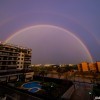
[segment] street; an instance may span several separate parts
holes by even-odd
[[[92,89],[92,84],[88,83],[78,82],[74,82],[75,84],[75,90],[73,94],[72,95],[71,99],[69,100],[92,100],[92,98],[90,94],[89,95],[89,91],[93,90]]]

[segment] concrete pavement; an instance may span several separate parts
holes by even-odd
[[[91,86],[88,86],[87,83],[84,83],[84,85],[80,83],[80,85],[78,84],[76,84],[76,88],[73,94],[72,95],[70,100],[91,100],[89,93],[90,89],[91,91]]]

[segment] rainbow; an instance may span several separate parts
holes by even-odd
[[[37,28],[42,27],[55,28],[61,30],[70,35],[79,42],[86,52],[91,62],[93,62],[93,59],[89,51],[84,43],[75,35],[73,35],[75,34],[63,28],[57,26],[51,25],[36,25],[34,26],[30,26],[18,31],[19,32],[16,32],[9,37],[5,40],[6,43],[12,39],[14,37],[15,37],[23,32],[28,31],[26,30]]]

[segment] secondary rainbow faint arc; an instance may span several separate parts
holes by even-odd
[[[44,27],[55,28],[63,31],[70,35],[78,41],[84,49],[88,55],[89,58],[92,63],[93,61],[92,57],[89,51],[83,42],[75,35],[71,32],[63,28],[57,26],[51,25],[36,25],[34,26],[30,26],[20,30],[9,37],[5,40],[6,43],[14,37],[19,34],[20,34],[25,31],[31,29],[35,28]]]

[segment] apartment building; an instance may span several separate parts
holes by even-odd
[[[78,71],[83,71],[82,66],[82,64],[78,64],[77,67],[78,65]]]
[[[100,71],[100,61],[97,61],[96,63],[98,71],[99,73]]]
[[[4,80],[3,81],[11,79],[18,79],[20,75],[21,74],[25,72],[26,77],[27,76],[27,72],[29,77],[29,73],[32,71],[29,72],[28,66],[29,67],[31,64],[31,54],[32,50],[28,48],[26,48],[19,46],[14,45],[1,42],[0,43],[0,81]],[[33,75],[33,73],[30,74]],[[25,71],[26,69],[26,73]],[[28,69],[28,72],[27,70]]]
[[[89,63],[85,62],[82,62],[82,67],[83,71],[89,71],[90,70],[89,67]]]
[[[90,71],[95,71],[96,73],[97,69],[96,63],[89,63],[89,67]]]
[[[89,71],[90,70],[89,65],[89,63],[85,62],[80,63],[82,64],[78,64],[78,70],[81,71]]]
[[[79,64],[78,65],[78,70],[81,71],[89,71],[100,72],[100,62],[98,61],[99,62],[96,62],[92,63],[94,62],[91,63],[83,62]]]
[[[17,46],[12,45],[10,44],[6,44],[1,42],[0,45],[0,70],[4,70],[15,69],[17,68],[18,69],[28,68],[29,65],[31,65],[31,51],[33,50],[30,49]]]

